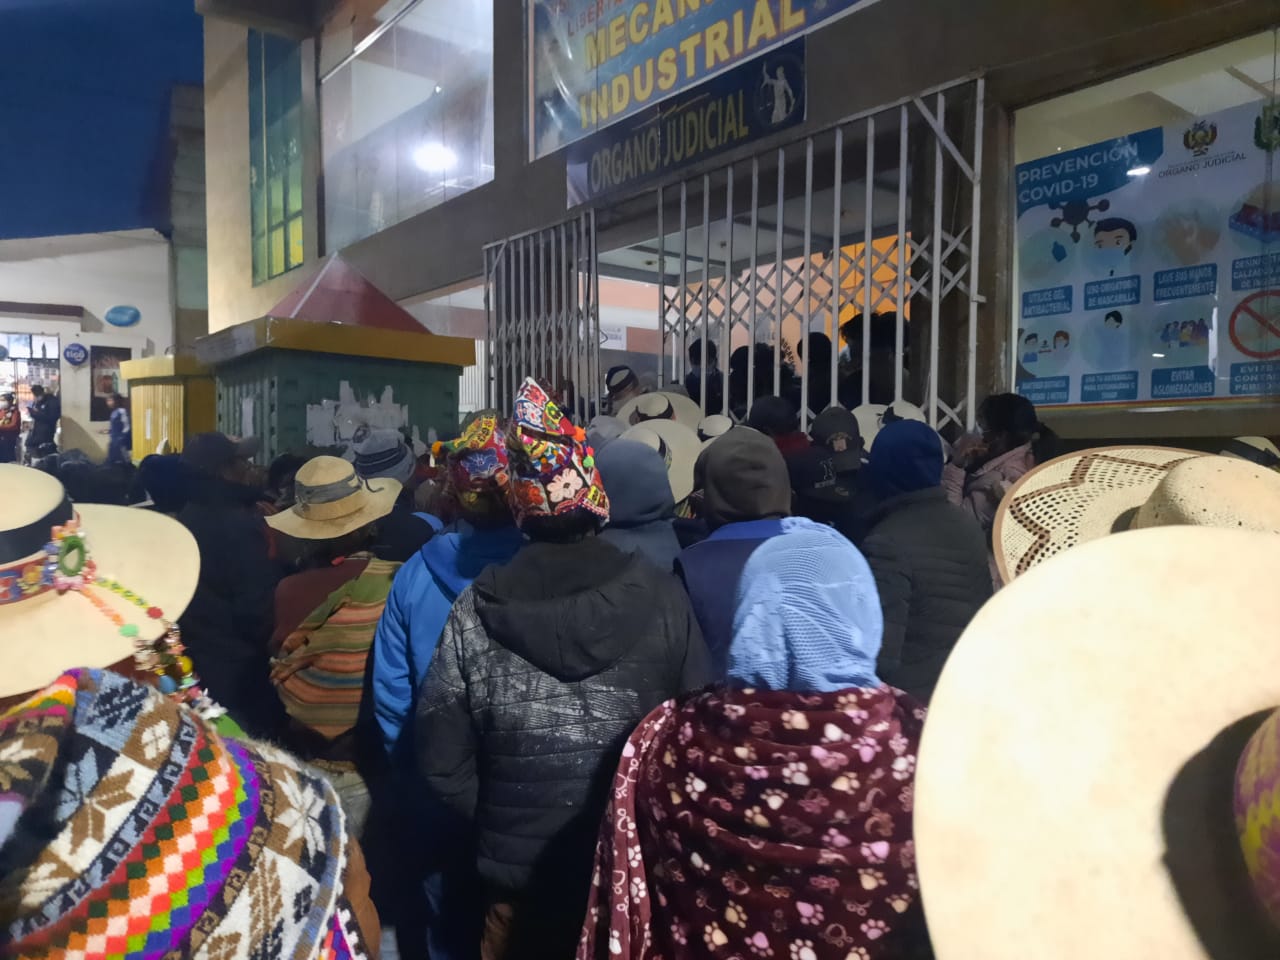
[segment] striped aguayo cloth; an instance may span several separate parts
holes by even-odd
[[[332,742],[353,731],[359,712],[366,666],[373,642],[375,631],[400,564],[371,558],[362,574],[335,591],[288,635],[272,667],[272,677],[292,721]]]

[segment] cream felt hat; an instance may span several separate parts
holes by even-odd
[[[993,526],[993,549],[999,572],[1006,583],[1064,549],[1117,532],[1156,526],[1187,525],[1239,528],[1280,533],[1280,476],[1246,460],[1170,448],[1150,447],[1099,447],[1052,460],[1029,471],[1004,495]]]
[[[668,478],[674,500],[678,505],[692,493],[694,485],[694,468],[703,446],[695,432],[680,423],[668,420],[654,420],[640,423],[624,433],[621,438],[642,443],[656,450],[663,458],[667,466]]]
[[[680,423],[692,431],[696,431],[704,416],[699,406],[691,398],[672,392],[649,392],[633,398],[622,405],[614,415],[624,423],[631,426],[650,420],[673,420]]]
[[[867,404],[856,407],[851,411],[857,420],[865,449],[869,452],[879,431],[887,424],[899,420],[912,420],[920,422],[927,422],[927,417],[921,408],[907,401],[900,400],[890,405],[876,404]]]
[[[34,469],[8,464],[0,466],[0,493],[6,506],[0,529],[0,698],[40,689],[61,672],[72,667],[104,668],[135,653],[135,639],[126,635],[105,610],[136,628],[139,640],[155,640],[165,633],[165,621],[176,621],[195,593],[200,564],[196,540],[180,523],[160,513],[124,507],[71,503],[58,479]],[[95,572],[96,582],[59,593],[52,579],[61,554],[64,558],[58,574]],[[74,523],[74,535],[55,540],[54,527],[68,528]],[[46,547],[57,544],[58,551],[48,555]]]
[[[954,649],[934,693],[919,752],[915,786],[914,832],[924,906],[937,960],[1076,960],[1083,957],[1176,960],[1250,960],[1280,956],[1280,933],[1269,925],[1253,893],[1234,817],[1236,770],[1249,739],[1280,701],[1280,654],[1274,608],[1275,571],[1280,565],[1280,536],[1246,531],[1173,526],[1108,537],[1065,553],[1014,581],[979,612]]]
[[[273,528],[291,537],[309,540],[331,540],[341,537],[377,520],[390,513],[402,489],[401,482],[392,478],[361,479],[350,462],[334,456],[318,456],[300,467],[295,480],[296,503],[289,509],[267,518],[266,522]]]

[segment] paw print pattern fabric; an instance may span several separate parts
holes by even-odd
[[[615,779],[597,853],[592,892],[577,959],[668,960],[690,957],[780,960],[874,960],[928,955],[912,837],[913,779],[925,709],[903,692],[882,685],[820,694],[713,689],[680,703],[668,702],[649,715],[628,741]]]

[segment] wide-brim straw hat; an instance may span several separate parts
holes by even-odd
[[[64,670],[74,667],[105,668],[133,655],[136,643],[90,601],[90,595],[137,628],[139,640],[155,640],[165,632],[165,622],[147,614],[152,607],[163,613],[163,621],[176,621],[194,595],[201,565],[196,541],[183,525],[163,514],[135,508],[70,503],[59,480],[36,469],[0,464],[0,484],[6,506],[0,525],[0,601],[20,594],[23,571],[36,567],[28,576],[37,577],[45,562],[43,551],[53,538],[53,528],[74,519],[99,578],[108,579],[135,595],[132,601],[104,586],[88,586],[85,595],[73,590],[60,594],[50,589],[13,602],[0,602],[0,698],[40,689]]]
[[[1052,460],[1029,471],[1004,495],[993,526],[993,551],[1000,574],[1006,583],[1065,549],[1121,531],[1173,525],[1217,526],[1280,533],[1280,476],[1248,461],[1170,448],[1137,446],[1095,448]]]
[[[649,420],[673,420],[695,432],[704,416],[702,410],[691,398],[672,392],[664,391],[646,393],[628,400],[615,412],[615,416],[630,427]]]
[[[273,528],[291,537],[309,540],[330,540],[339,538],[379,519],[390,513],[402,489],[401,482],[391,478],[361,479],[351,463],[338,457],[320,456],[309,461],[298,471],[295,481],[295,504],[289,509],[267,518],[267,523]]]
[[[918,759],[913,829],[924,905],[937,960],[1078,960],[1083,957],[1181,960],[1276,958],[1280,949],[1254,900],[1232,810],[1237,767],[1249,737],[1280,702],[1280,647],[1273,599],[1280,542],[1273,534],[1175,526],[1109,537],[1065,553],[1007,586],[979,612],[952,652],[932,698]]]
[[[857,420],[865,449],[869,452],[873,445],[875,438],[886,423],[898,420],[911,420],[921,422],[928,422],[928,418],[920,407],[905,400],[900,400],[888,405],[880,404],[866,404],[856,407],[851,411]],[[885,416],[891,412],[891,416]]]
[[[1221,451],[1222,455],[1239,457],[1250,461],[1273,470],[1280,470],[1280,449],[1271,441],[1264,437],[1250,436],[1246,437],[1237,437],[1228,442]]]
[[[680,423],[668,420],[644,421],[630,429],[620,438],[643,443],[658,451],[666,463],[669,481],[674,499],[677,504],[686,499],[694,490],[694,468],[703,445],[694,431]]]

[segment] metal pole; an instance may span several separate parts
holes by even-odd
[[[657,270],[659,281],[658,327],[659,337],[658,374],[660,384],[662,381],[662,372],[668,339],[667,311],[668,307],[668,296],[665,265],[665,244],[664,187],[660,185],[657,189],[657,225],[658,239]]]
[[[710,295],[710,200],[711,180],[709,174],[704,174],[703,181],[703,251],[701,305],[701,384],[699,405],[705,416],[707,389],[707,362],[709,327]]]
[[[731,352],[731,337],[734,321],[733,314],[734,292],[733,286],[735,273],[734,266],[735,229],[734,212],[734,187],[735,171],[732,165],[728,169],[728,177],[726,187],[726,222],[728,233],[725,266],[725,308],[721,320],[719,357],[722,388],[722,408],[719,412],[725,415],[729,414],[728,363]]]
[[[558,350],[558,339],[561,327],[558,297],[559,293],[561,264],[558,256],[557,231],[554,227],[547,231],[548,257],[550,267],[549,286],[548,347],[550,355],[553,380],[567,378],[567,373],[561,365]]]
[[[492,367],[492,347],[494,338],[493,317],[491,290],[494,279],[492,271],[492,248],[486,247],[483,254],[484,258],[484,274],[485,278],[484,301],[486,332],[486,364],[483,373],[485,380],[485,404],[488,408],[493,406]]]
[[[807,432],[809,419],[809,370],[811,355],[809,336],[811,322],[812,262],[812,202],[814,167],[814,148],[813,137],[806,139],[806,169],[804,215],[803,317],[803,328],[800,334],[799,344],[802,350],[801,365],[801,386],[800,423],[802,432]]]
[[[573,276],[573,262],[570,257],[568,223],[562,222],[557,229],[558,236],[559,258],[556,271],[560,274],[559,282],[560,296],[558,320],[558,348],[562,376],[572,378],[572,360],[570,350],[570,330],[573,320],[571,301],[571,284]]]
[[[538,268],[536,283],[539,306],[537,329],[538,369],[544,372],[552,384],[557,383],[553,363],[549,362],[548,334],[551,325],[548,321],[547,253],[543,235],[539,235],[536,241]]]
[[[968,364],[966,383],[966,425],[968,432],[976,428],[976,376],[979,303],[981,299],[977,289],[979,274],[979,251],[981,235],[981,207],[984,119],[985,78],[979,77],[976,83],[974,173],[972,185],[971,237],[969,295]]]
[[[570,366],[571,375],[575,382],[580,378],[580,329],[582,321],[581,316],[581,281],[579,269],[581,252],[580,229],[580,220],[575,219],[568,227],[570,231],[572,253],[570,262],[571,266],[572,295],[570,318],[570,333],[571,337]]]
[[[591,360],[590,385],[586,407],[582,414],[583,420],[589,420],[592,408],[599,412],[601,334],[600,333],[600,304],[598,258],[598,241],[594,207],[587,214],[591,236],[590,255],[590,272],[592,283],[592,311],[593,333]],[[575,383],[575,394],[579,392]]]
[[[875,140],[875,117],[867,117],[864,234],[864,266],[863,270],[864,288],[861,404],[870,404],[871,348],[875,262],[874,235],[874,210]]]
[[[843,127],[837,127],[835,134],[833,189],[833,202],[831,304],[831,340],[832,344],[830,366],[830,395],[827,406],[834,406],[838,401],[838,364],[840,349],[840,327],[843,261],[841,244],[843,185]]]
[[[900,107],[899,195],[898,200],[898,260],[897,283],[897,315],[896,319],[894,401],[903,400],[903,361],[905,353],[905,324],[904,317],[907,285],[910,281],[907,275],[906,222],[908,183],[909,112],[905,104]]]
[[[940,136],[935,135],[935,160],[931,302],[928,413],[930,426],[937,430],[938,422],[938,376],[942,275],[943,189],[943,148]],[[939,127],[945,130],[945,96],[940,92],[937,96],[937,116]]]
[[[680,278],[679,283],[680,295],[678,353],[677,345],[673,342],[672,361],[672,378],[677,382],[682,382],[685,359],[687,355],[688,280],[687,248],[688,244],[688,215],[687,181],[682,181],[680,187]]]
[[[747,390],[746,401],[748,410],[754,398],[755,347],[758,303],[758,265],[759,231],[758,213],[759,207],[759,155],[752,157],[751,229],[750,270],[749,341],[749,353],[747,367]]]
[[[510,382],[510,388],[507,398],[506,406],[513,404],[515,393],[518,387],[519,352],[520,348],[518,299],[520,288],[519,240],[512,242],[510,251],[511,271],[511,296],[508,323],[508,378]]]
[[[783,229],[785,225],[784,205],[785,201],[785,147],[778,149],[776,222],[775,227],[776,242],[774,306],[775,321],[774,340],[774,374],[772,392],[774,396],[780,395],[780,380],[783,315],[782,308],[784,276],[783,269]]]

